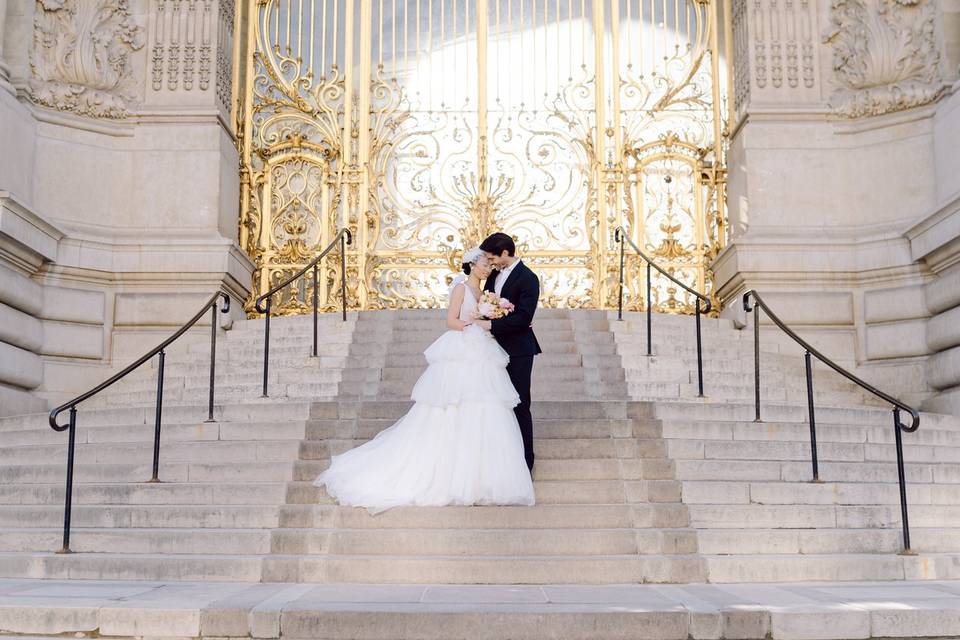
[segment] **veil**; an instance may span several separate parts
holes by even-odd
[[[448,297],[452,295],[453,289],[460,284],[466,282],[467,278],[466,274],[461,273],[461,274],[455,277],[451,283],[448,289]]]

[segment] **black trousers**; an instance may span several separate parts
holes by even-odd
[[[530,406],[531,402],[530,387],[534,356],[511,356],[507,369],[510,378],[520,398],[520,402],[514,409],[518,422],[523,442],[525,458],[528,468],[532,471],[534,463],[533,436],[533,426]]]

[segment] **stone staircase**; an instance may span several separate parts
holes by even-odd
[[[536,507],[399,508],[380,515],[339,507],[311,483],[333,455],[369,439],[407,411],[409,391],[425,365],[420,352],[443,331],[442,311],[369,312],[321,319],[319,358],[310,358],[311,318],[276,318],[271,325],[270,398],[260,398],[263,328],[260,320],[239,321],[218,343],[216,422],[205,422],[209,348],[203,331],[167,353],[160,483],[150,483],[156,373],[146,368],[79,410],[72,547],[76,554],[59,555],[66,436],[50,430],[43,415],[0,418],[0,578],[431,584],[568,584],[782,582],[809,580],[955,579],[960,571],[960,418],[924,414],[920,431],[905,436],[915,556],[898,556],[900,529],[891,413],[832,372],[816,370],[821,483],[811,483],[802,360],[774,340],[763,340],[764,423],[753,423],[752,336],[716,319],[704,319],[705,398],[697,398],[691,318],[655,316],[655,356],[646,357],[644,318],[633,315],[618,323],[608,312],[545,310],[537,315],[536,330],[545,349],[534,370],[535,470]]]

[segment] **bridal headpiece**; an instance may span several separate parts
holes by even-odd
[[[465,251],[462,260],[464,264],[472,264],[484,256],[484,252],[478,247],[474,247]]]

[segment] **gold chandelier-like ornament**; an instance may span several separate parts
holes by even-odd
[[[444,304],[447,285],[464,246],[473,246],[495,229],[513,234],[524,257],[542,277],[542,302],[548,306],[606,308],[615,300],[617,252],[612,230],[622,225],[638,245],[659,258],[674,275],[706,291],[713,289],[708,264],[725,242],[725,95],[730,87],[720,57],[729,59],[728,0],[259,0],[241,5],[238,23],[249,26],[237,49],[240,73],[236,131],[241,153],[241,245],[256,263],[253,297],[308,262],[345,225],[356,239],[347,256],[347,294],[350,307],[367,309],[438,306]],[[630,269],[625,308],[688,312],[691,302],[660,278],[654,282],[654,300],[645,301],[645,269]],[[335,259],[321,266],[320,304],[332,309],[339,305],[340,278]],[[299,313],[311,294],[307,281],[273,304],[279,313]]]

